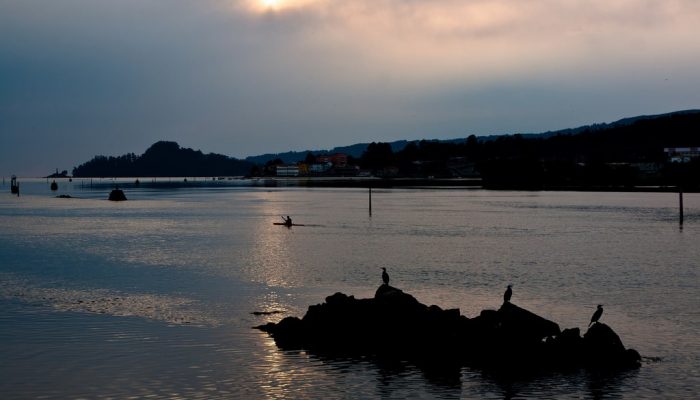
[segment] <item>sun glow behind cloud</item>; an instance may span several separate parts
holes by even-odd
[[[603,74],[622,59],[645,63],[675,54],[687,58],[689,53],[680,49],[697,46],[695,38],[700,22],[700,4],[681,0],[671,0],[664,2],[644,2],[625,0],[612,4],[605,0],[594,0],[587,2],[562,2],[558,0],[525,1],[519,0],[436,0],[432,1],[358,0],[349,2],[314,0],[279,0],[276,6],[261,11],[275,11],[275,18],[267,22],[267,29],[285,34],[283,40],[294,46],[302,44],[306,50],[326,53],[325,61],[337,72],[349,68],[354,72],[337,78],[352,80],[363,72],[372,75],[390,75],[410,86],[424,81],[430,85],[438,81],[454,81],[455,76],[463,82],[507,80],[533,74],[556,75],[563,71],[604,69]]]
[[[247,9],[256,13],[285,12],[302,9],[309,7],[324,1],[325,0],[249,0],[248,3]]]

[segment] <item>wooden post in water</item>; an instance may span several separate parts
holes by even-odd
[[[372,189],[373,188],[369,187],[369,215],[371,218],[372,214]]]
[[[678,186],[679,192],[679,221],[681,228],[683,225],[684,219],[683,200],[683,196],[682,187]]]

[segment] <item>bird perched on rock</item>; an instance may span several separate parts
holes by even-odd
[[[503,297],[504,297],[504,303],[509,303],[512,296],[512,285],[508,285]]]
[[[599,304],[597,307],[597,310],[596,310],[591,318],[591,323],[590,321],[589,328],[593,323],[597,323],[603,312],[603,306]]]
[[[383,272],[382,273],[382,279],[384,284],[387,285],[389,284],[389,276],[386,270],[386,268],[382,267]]]

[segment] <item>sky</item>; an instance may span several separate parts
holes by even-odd
[[[0,0],[0,175],[44,176],[58,169],[67,171],[97,155],[141,154],[157,140],[177,141],[181,146],[238,157],[295,150],[324,149],[362,142],[466,137],[476,135],[542,132],[637,116],[700,108],[700,1],[694,0],[87,0]]]

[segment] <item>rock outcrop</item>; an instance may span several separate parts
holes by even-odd
[[[113,201],[126,201],[127,199],[124,193],[121,189],[116,188],[111,191],[109,195],[108,200]]]
[[[483,310],[479,316],[470,319],[460,314],[459,308],[444,310],[437,306],[426,306],[407,293],[388,285],[381,285],[371,299],[359,299],[340,293],[327,297],[326,303],[310,306],[304,318],[288,317],[277,322],[255,327],[271,334],[278,346],[284,349],[304,349],[322,354],[390,357],[412,361],[456,365],[477,365],[504,370],[531,368],[557,369],[586,367],[595,368],[637,368],[640,364],[640,356],[635,350],[625,349],[618,335],[605,324],[595,323],[582,338],[578,328],[561,330],[557,324],[511,303],[504,303],[499,310]]]

